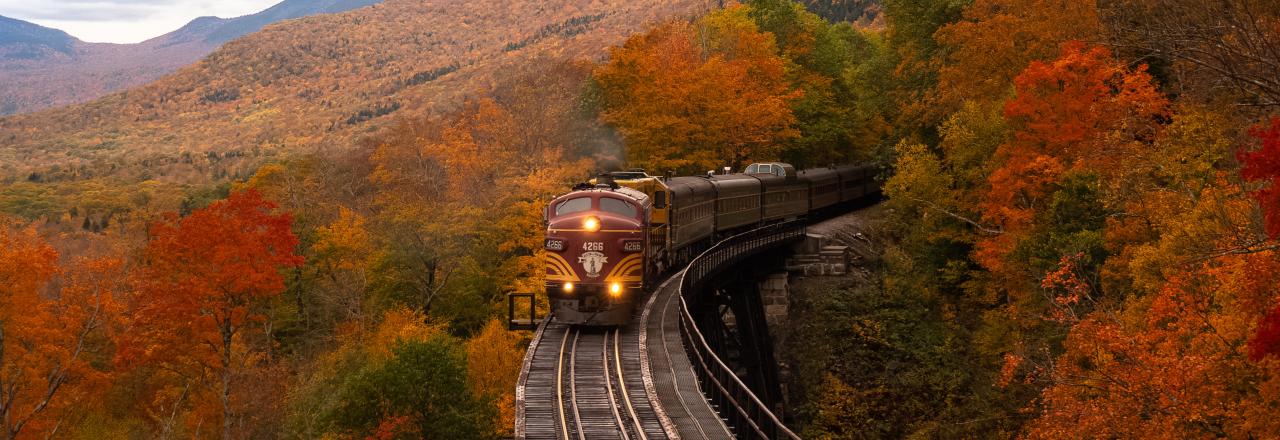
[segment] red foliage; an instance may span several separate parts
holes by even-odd
[[[399,438],[407,438],[420,437],[421,435],[413,417],[409,416],[387,416],[382,419],[372,435],[367,436],[365,440],[391,440]]]
[[[1241,150],[1238,154],[1238,158],[1242,163],[1241,174],[1244,179],[1252,182],[1263,181],[1271,184],[1252,193],[1264,210],[1265,228],[1271,238],[1280,238],[1280,117],[1273,117],[1270,122],[1270,127],[1257,126],[1252,129],[1249,133],[1262,142],[1262,147],[1256,151],[1248,152]]]
[[[1073,41],[1062,45],[1060,55],[1053,60],[1032,62],[1014,79],[1016,96],[1005,103],[1004,114],[1012,130],[1012,138],[997,148],[994,159],[999,164],[988,176],[989,190],[983,195],[980,206],[984,220],[999,227],[1005,234],[983,239],[976,244],[975,261],[998,276],[1018,280],[1007,284],[1015,291],[1023,273],[1003,260],[1031,228],[1039,211],[1064,175],[1076,171],[1096,173],[1109,181],[1117,181],[1135,169],[1127,162],[1142,154],[1159,130],[1159,121],[1168,115],[1169,103],[1156,87],[1143,66],[1132,68],[1114,58],[1109,50]]]
[[[1280,306],[1277,306],[1261,320],[1255,333],[1248,343],[1249,353],[1250,359],[1256,362],[1269,355],[1280,354]]]
[[[146,261],[137,278],[140,289],[131,332],[122,344],[120,359],[125,364],[149,363],[204,382],[200,390],[215,393],[191,399],[197,406],[193,411],[215,414],[220,409],[223,422],[223,438],[229,438],[234,409],[232,402],[244,400],[232,395],[239,385],[232,381],[245,376],[246,370],[258,367],[261,357],[252,355],[262,350],[266,341],[250,338],[267,318],[261,310],[261,301],[284,292],[285,284],[279,269],[302,264],[304,259],[294,253],[299,241],[291,231],[292,217],[288,214],[272,214],[277,205],[264,199],[254,189],[236,193],[184,218],[174,215],[153,227],[145,253]],[[211,408],[220,402],[221,409]]]
[[[1238,153],[1238,159],[1242,162],[1241,175],[1246,181],[1270,183],[1252,193],[1264,212],[1264,228],[1271,239],[1280,238],[1280,117],[1272,117],[1269,126],[1257,126],[1250,130],[1250,135],[1261,141],[1262,145],[1260,149],[1251,152],[1242,150]],[[1275,307],[1259,323],[1255,333],[1248,343],[1250,360],[1258,361],[1269,355],[1280,354],[1280,306]]]
[[[1144,65],[1132,70],[1113,58],[1109,50],[1101,47],[1090,47],[1078,41],[1063,44],[1060,58],[1047,62],[1033,62],[1015,79],[1016,97],[1005,104],[1005,116],[1015,124],[1015,147],[1035,150],[1052,156],[1064,158],[1068,164],[1078,159],[1104,159],[1095,156],[1102,154],[1126,154],[1115,149],[1126,145],[1102,135],[1114,130],[1135,131],[1129,134],[1130,139],[1148,137],[1156,119],[1168,114],[1168,103],[1155,87]],[[1088,165],[1105,166],[1106,162],[1088,161]]]

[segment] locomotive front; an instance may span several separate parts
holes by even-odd
[[[611,185],[598,185],[579,189],[554,199],[547,208],[546,253],[546,289],[552,312],[558,321],[573,324],[598,325],[622,325],[629,321],[636,295],[642,290],[644,281],[646,223],[649,200],[645,193]]]

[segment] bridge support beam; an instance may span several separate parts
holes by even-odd
[[[784,414],[783,402],[773,341],[769,328],[770,317],[767,313],[762,283],[773,270],[781,266],[781,259],[776,257],[760,258],[743,265],[743,270],[724,275],[706,284],[702,293],[695,296],[701,300],[691,311],[711,348],[735,371],[740,379],[776,414],[780,416]]]

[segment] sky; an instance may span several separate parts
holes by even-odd
[[[235,17],[254,13],[269,7],[282,0],[0,0],[0,15],[27,21],[44,26],[62,30],[86,42],[135,43],[170,32],[201,16]]]

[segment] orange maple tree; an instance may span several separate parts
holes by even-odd
[[[777,47],[772,34],[760,32],[740,5],[711,14],[696,24],[670,23],[629,39],[624,45],[611,50],[609,63],[597,69],[595,75],[604,103],[603,119],[617,128],[626,137],[628,162],[651,169],[699,172],[729,164],[736,169],[750,160],[775,159],[783,142],[799,135],[790,104],[803,93],[790,87],[784,60],[777,55]]]
[[[997,149],[995,158],[1003,163],[988,178],[990,187],[981,206],[988,220],[1015,234],[1029,227],[1037,209],[1044,207],[1045,199],[1067,171],[1080,170],[1096,172],[1109,179],[1117,179],[1129,170],[1125,166],[1136,154],[1140,154],[1159,127],[1159,118],[1167,115],[1169,105],[1143,67],[1130,70],[1113,58],[1108,50],[1074,41],[1063,45],[1060,57],[1049,62],[1032,62],[1015,80],[1017,96],[1005,104],[1005,116],[1014,128],[1012,139]],[[1007,234],[979,243],[978,260],[993,271],[1003,266],[999,261],[1017,238]]]
[[[955,111],[966,100],[999,99],[1005,97],[1014,78],[1033,60],[1051,59],[1059,53],[1060,45],[1068,41],[1094,38],[1101,30],[1102,24],[1099,20],[1096,1],[1026,0],[977,0],[964,10],[963,19],[942,27],[935,36],[939,43],[948,49],[944,55],[945,64],[939,68],[939,84],[935,92],[939,111]]]
[[[108,373],[92,366],[91,352],[101,353],[98,342],[103,332],[111,328],[119,316],[120,260],[107,258],[81,258],[64,270],[58,266],[58,253],[38,235],[34,227],[21,228],[0,223],[0,439],[51,436],[76,406],[91,400]]]
[[[1251,322],[1273,291],[1280,268],[1273,253],[1265,252],[1210,261],[1190,267],[1188,273],[1173,275],[1150,300],[1132,303],[1123,311],[1095,312],[1073,327],[1065,343],[1066,352],[1045,369],[1052,384],[1041,395],[1041,416],[1027,426],[1029,438],[1267,438],[1279,429],[1273,408],[1280,402],[1280,361],[1250,362],[1245,350]]]
[[[126,363],[155,362],[180,372],[214,392],[221,404],[222,438],[231,438],[233,380],[245,364],[261,359],[247,334],[256,330],[267,319],[259,308],[261,301],[282,293],[286,287],[280,269],[301,264],[303,259],[294,253],[298,240],[291,231],[292,217],[288,214],[273,214],[276,204],[263,199],[254,189],[235,193],[184,218],[173,216],[153,226],[150,241],[145,249],[146,265],[140,272],[138,300],[127,348],[121,359]]]

